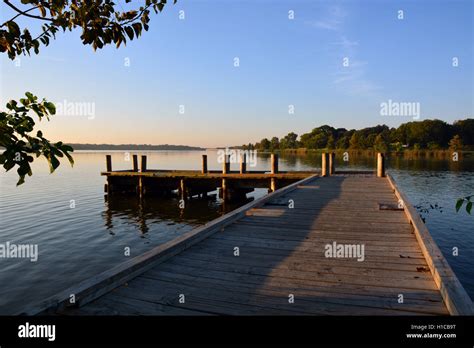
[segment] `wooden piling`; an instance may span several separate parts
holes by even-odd
[[[222,198],[225,202],[227,200],[228,192],[227,181],[224,177],[222,180],[221,187],[222,192],[221,193]]]
[[[278,154],[271,154],[271,173],[273,174],[277,174],[278,172]]]
[[[146,155],[142,155],[141,158],[141,172],[146,172],[147,170],[147,157]]]
[[[200,171],[204,174],[208,172],[207,159],[207,155],[202,155],[202,171]]]
[[[186,184],[185,179],[181,179],[180,182],[179,193],[180,191],[180,197],[182,200],[186,200],[188,198]]]
[[[138,172],[138,157],[137,155],[133,155],[132,157],[133,163],[133,170],[134,172]]]
[[[377,156],[377,177],[385,177],[385,157],[383,153],[378,153]]]
[[[107,172],[111,172],[112,170],[112,160],[111,155],[106,155],[106,170]]]
[[[278,154],[271,154],[271,174],[278,174]],[[273,177],[273,178],[270,179],[270,192],[272,192],[276,191],[277,187],[277,179]]]
[[[240,173],[242,174],[246,173],[246,155],[245,153],[241,155],[240,160]]]
[[[222,172],[224,174],[228,174],[230,171],[230,157],[229,155],[225,155],[224,158],[224,160]]]
[[[329,155],[329,175],[334,175],[335,173],[335,153],[333,152],[332,151]]]
[[[324,177],[329,175],[329,166],[328,153],[324,152],[322,154],[321,171],[321,176]]]

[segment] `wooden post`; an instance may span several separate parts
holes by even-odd
[[[230,162],[229,155],[225,155],[224,158],[224,160],[222,172],[224,174],[228,174],[230,171]]]
[[[207,155],[202,155],[202,174],[204,174],[208,172],[207,159]]]
[[[146,172],[147,170],[147,157],[146,155],[142,155],[141,158],[141,172]]]
[[[383,153],[378,153],[377,156],[377,177],[385,177],[385,157]]]
[[[107,172],[111,172],[112,170],[112,160],[111,155],[106,155],[106,170]]]
[[[222,194],[222,198],[225,202],[227,199],[228,193],[227,182],[225,178],[224,179],[223,177],[221,186]]]
[[[328,153],[324,152],[322,154],[321,171],[321,176],[324,177],[329,175],[329,170],[328,166],[329,164],[328,157]]]
[[[224,158],[224,160],[222,172],[224,174],[228,174],[230,171],[230,157],[229,155],[225,155]],[[228,193],[227,182],[225,178],[222,178],[221,188],[222,192],[222,198],[224,201],[227,200],[228,196],[227,198]]]
[[[180,182],[180,186],[179,190],[181,198],[181,199],[186,200],[188,198],[187,193],[186,183],[184,179],[181,179]]]
[[[133,170],[134,172],[138,172],[138,157],[137,155],[133,155],[132,157],[133,163]]]
[[[278,172],[278,154],[271,154],[271,174],[277,174]],[[272,192],[276,191],[277,187],[277,179],[275,178],[271,178],[270,187],[270,191]]]
[[[271,178],[270,189],[271,192],[273,192],[277,190],[277,179],[275,178]]]
[[[271,173],[273,174],[277,174],[278,172],[278,154],[271,154]]]
[[[335,153],[333,152],[332,151],[329,155],[329,175],[334,175],[335,173]]]
[[[242,174],[246,173],[246,155],[247,154],[243,153],[240,158],[240,174]]]

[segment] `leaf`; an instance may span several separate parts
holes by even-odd
[[[457,200],[456,207],[456,212],[458,212],[462,206],[464,201],[461,197],[460,199]]]
[[[466,211],[470,214],[471,214],[472,206],[473,206],[473,202],[468,202],[466,206]]]
[[[56,114],[56,109],[55,105],[51,102],[46,102],[48,101],[44,102],[44,106],[45,106],[49,113],[49,114],[53,115]]]
[[[7,22],[8,29],[10,33],[17,37],[20,36],[20,29],[16,22],[12,21],[8,21],[10,22]]]
[[[49,159],[50,169],[50,173],[54,172],[58,167],[60,164],[59,160],[53,155],[51,155]]]
[[[124,28],[126,29],[125,30],[130,40],[133,40],[134,34],[134,33],[133,29],[129,26]]]

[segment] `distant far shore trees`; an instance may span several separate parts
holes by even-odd
[[[425,149],[432,150],[450,149],[454,151],[467,150],[474,150],[474,119],[468,119],[456,121],[452,124],[437,119],[403,123],[397,128],[390,128],[384,124],[357,130],[348,130],[344,128],[336,128],[326,125],[315,128],[310,133],[305,133],[300,136],[292,132],[281,138],[273,137],[269,140],[265,138],[254,144],[242,145],[246,149],[256,149],[262,151],[279,151],[303,149],[310,150],[333,149],[356,150],[373,150],[379,152],[399,152],[405,149],[421,150]]]

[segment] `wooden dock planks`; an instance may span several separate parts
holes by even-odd
[[[66,315],[356,315],[444,315],[469,313],[472,303],[440,253],[433,258],[426,243],[432,243],[425,234],[421,240],[418,232],[423,228],[407,214],[408,203],[400,194],[392,179],[365,175],[336,175],[325,177],[311,177],[272,193],[206,225],[157,251],[151,251],[148,256],[130,263],[136,268],[129,274],[126,267],[98,276],[96,280],[82,285],[78,297],[80,306],[71,307],[65,304],[65,295],[76,290],[70,289],[62,295],[49,300],[47,308],[36,308],[36,313],[50,313]],[[353,258],[325,258],[325,245],[333,243],[364,245],[364,260],[360,262]],[[381,210],[379,204],[397,205],[402,198],[406,210]],[[169,248],[174,248],[172,253],[163,258]],[[145,269],[139,265],[147,260]],[[51,305],[55,301],[63,305]],[[443,269],[436,268],[441,262]]]
[[[446,315],[450,314],[410,221],[402,210],[379,210],[379,203],[398,204],[398,199],[388,179],[364,175],[360,176],[334,176],[307,179],[261,202],[244,208],[237,217],[198,243],[193,244],[161,263],[157,264],[115,289],[78,308],[60,308],[56,314],[83,315],[97,314],[108,315],[366,315]],[[363,262],[347,258],[327,258],[324,254],[324,245],[334,242],[345,244],[365,244],[365,257]],[[293,201],[294,208],[287,207]],[[292,295],[295,302],[288,301]],[[236,247],[240,256],[235,256]],[[403,294],[403,303],[398,302]]]

